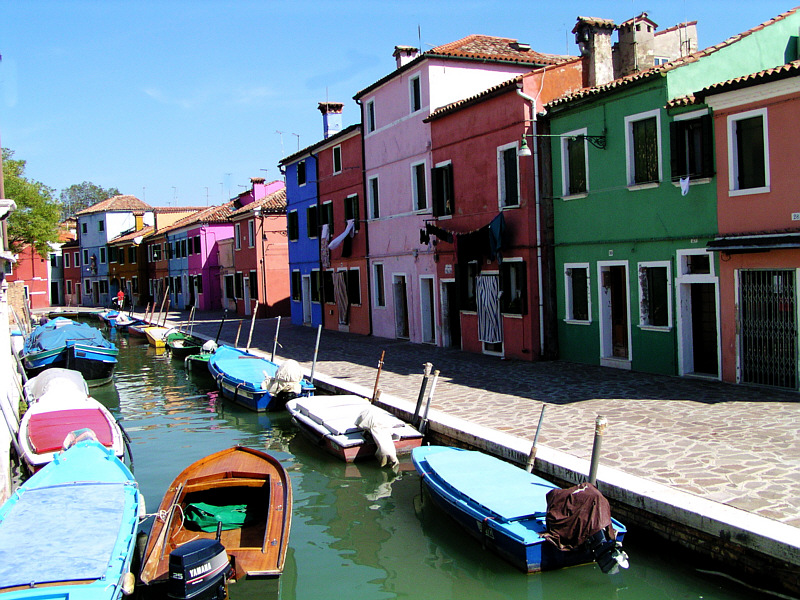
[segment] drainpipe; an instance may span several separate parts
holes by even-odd
[[[539,159],[537,135],[537,99],[526,95],[518,86],[516,94],[531,103],[531,115],[533,139],[531,143],[534,163],[535,206],[537,221],[536,233],[537,251],[537,275],[538,297],[539,328],[540,358],[545,355],[544,340],[544,313],[543,290],[543,266],[541,228],[542,226],[539,175]]]
[[[367,284],[367,290],[369,305],[368,315],[369,327],[369,335],[372,335],[373,331],[372,289],[371,285],[372,279],[368,229],[369,225],[368,218],[368,212],[369,208],[367,194],[366,169],[364,134],[364,121],[363,106],[360,99],[354,100],[359,106],[361,117],[361,133],[362,173],[361,181],[362,185],[363,213],[363,232],[365,243],[365,273]]]

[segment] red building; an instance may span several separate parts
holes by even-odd
[[[62,254],[64,285],[64,304],[67,306],[79,306],[81,297],[81,257],[80,244],[78,240],[73,240],[64,244],[61,249]]]
[[[441,299],[437,325],[442,333],[441,344],[475,352],[527,360],[556,356],[555,333],[547,331],[544,325],[553,321],[553,279],[551,231],[547,227],[551,194],[543,194],[535,173],[542,167],[539,155],[529,151],[538,145],[532,109],[535,100],[537,113],[543,104],[566,92],[582,88],[582,72],[580,58],[533,71],[494,87],[478,95],[439,109],[425,119],[431,123],[433,215],[421,232],[421,244],[433,248]]]

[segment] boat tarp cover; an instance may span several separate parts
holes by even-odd
[[[582,546],[588,537],[604,529],[611,540],[616,539],[616,533],[611,523],[611,513],[608,501],[591,483],[584,483],[565,489],[555,489],[547,493],[547,509],[546,522],[547,530],[542,536],[561,550],[574,550]]]
[[[64,347],[72,343],[76,343],[110,349],[115,347],[112,343],[105,339],[101,331],[84,323],[73,323],[55,328],[47,328],[46,324],[41,330],[35,329],[26,343],[26,353],[48,350]]]
[[[426,460],[434,476],[506,522],[534,515],[545,515],[547,508],[545,496],[548,491],[556,487],[551,483],[511,464],[481,452],[453,450],[427,454]]]
[[[201,502],[196,502],[186,506],[185,517],[186,521],[202,531],[207,532],[216,532],[218,523],[222,522],[222,530],[229,530],[238,529],[256,520],[254,516],[248,516],[247,504],[236,504],[219,506]]]
[[[276,364],[257,356],[249,354],[234,348],[226,346],[220,346],[210,360],[214,362],[219,371],[224,373],[226,377],[238,382],[248,383],[256,389],[262,389],[262,382],[268,377],[273,377],[278,369]]]
[[[80,372],[69,369],[53,367],[47,369],[38,375],[32,378],[25,383],[24,388],[26,398],[30,401],[37,399],[52,391],[61,394],[74,390],[79,397],[81,393],[84,397],[89,395],[88,386],[83,376]]]
[[[67,580],[94,580],[105,576],[120,531],[125,499],[125,484],[95,482],[29,489],[25,490],[0,524],[0,586],[6,587]]]
[[[90,428],[95,434],[97,441],[109,448],[113,445],[113,432],[110,424],[101,408],[91,408],[57,410],[33,414],[28,423],[28,440],[35,451],[39,454],[61,450],[66,436],[72,431],[84,428]]]

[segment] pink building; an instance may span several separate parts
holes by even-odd
[[[712,86],[695,95],[713,109],[716,150],[719,236],[708,246],[719,253],[720,313],[722,352],[722,373],[724,381],[767,385],[795,389],[800,386],[798,367],[798,270],[800,266],[800,206],[797,201],[796,159],[800,150],[797,132],[800,128],[800,60]]]
[[[361,105],[365,164],[366,203],[372,311],[372,330],[375,335],[433,344],[444,344],[438,312],[441,301],[433,244],[420,244],[420,233],[432,217],[431,190],[431,171],[435,166],[431,153],[431,126],[425,119],[437,109],[476,94],[538,67],[563,62],[567,57],[538,54],[526,44],[511,39],[473,35],[419,54],[416,48],[401,46],[395,47],[396,70],[358,93],[354,99]]]

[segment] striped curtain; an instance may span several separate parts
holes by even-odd
[[[480,275],[477,277],[476,292],[479,340],[486,343],[502,343],[502,325],[500,313],[500,302],[499,275]]]
[[[338,311],[338,320],[339,324],[346,325],[349,323],[349,305],[346,281],[346,271],[337,271],[334,276],[334,294]]]

